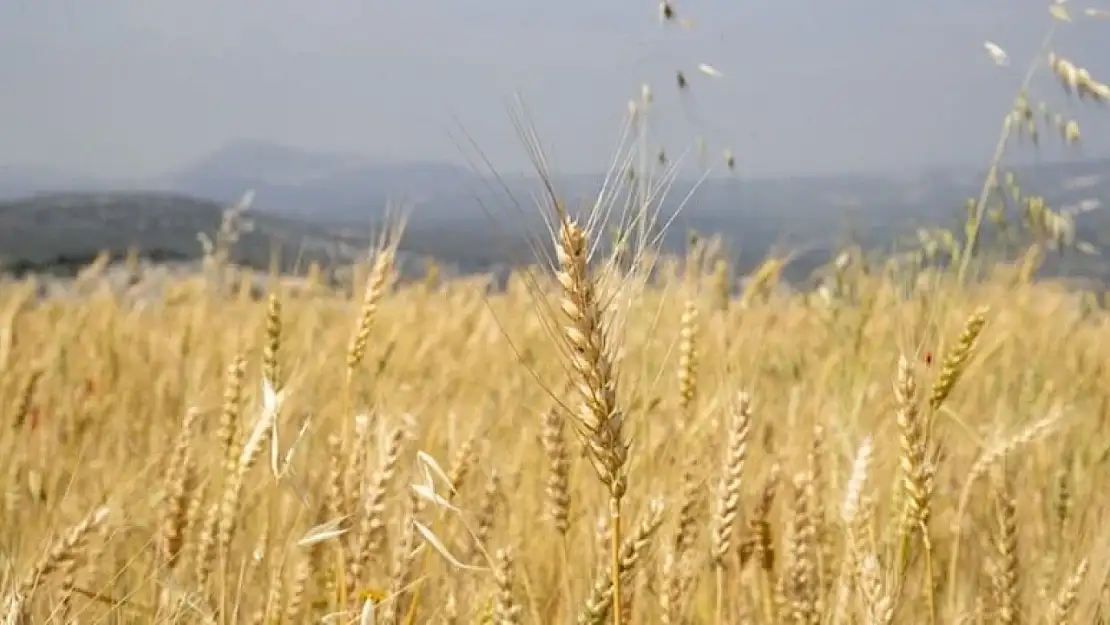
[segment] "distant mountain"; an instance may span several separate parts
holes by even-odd
[[[94,188],[97,184],[95,180],[44,168],[19,166],[0,166],[0,199],[11,199],[26,196],[45,191],[62,191]]]
[[[212,237],[219,228],[224,207],[216,202],[165,193],[132,192],[40,194],[20,200],[0,202],[0,262],[5,270],[20,272],[84,264],[103,251],[122,258],[133,245],[145,256],[162,261],[187,261],[201,258],[203,248],[197,236],[202,232]],[[278,251],[287,271],[298,262],[318,261],[338,264],[350,261],[365,252],[370,242],[369,232],[343,232],[306,221],[268,215],[252,215],[253,229],[243,234],[234,251],[232,262],[263,269],[268,266],[272,251]]]
[[[423,205],[433,201],[465,196],[466,186],[478,183],[479,178],[466,169],[448,164],[432,162],[400,163],[378,163],[361,156],[339,153],[315,152],[263,142],[246,141],[232,144],[193,164],[166,177],[158,186],[177,192],[227,202],[237,199],[246,189],[256,190],[259,210],[332,221],[364,221],[388,202],[407,202]]]
[[[247,188],[255,190],[257,211],[323,222],[367,224],[391,201],[412,207],[414,221],[485,220],[487,210],[497,214],[516,212],[509,205],[513,200],[532,212],[532,194],[540,188],[534,179],[517,175],[497,180],[464,167],[438,162],[380,162],[355,154],[306,150],[263,141],[236,141],[179,170],[145,182],[101,181],[30,168],[0,168],[0,200],[46,192],[127,189],[166,192],[228,203],[240,197]],[[934,224],[958,214],[966,198],[978,195],[984,172],[951,168],[930,170],[914,176],[853,175],[797,176],[768,179],[718,178],[703,182],[684,209],[687,215],[704,214],[719,219],[741,212],[745,219],[757,219],[780,232],[785,225],[793,236],[827,235],[831,221],[841,227],[846,217],[873,224],[900,221]],[[1043,194],[1058,206],[1091,197],[1110,199],[1110,158],[1018,167],[1018,179],[1028,193]],[[558,180],[559,187],[573,202],[592,198],[601,183],[601,176],[572,176]],[[672,207],[688,194],[692,182],[678,180],[667,196]]]
[[[132,186],[127,193],[105,192],[106,181],[85,181],[55,173],[0,169],[0,199],[6,188],[19,190],[23,200],[0,203],[0,255],[9,259],[44,258],[78,249],[83,254],[107,242],[116,248],[132,240],[165,250],[199,250],[195,233],[215,230],[221,208],[250,188],[256,191],[255,217],[264,227],[249,243],[253,261],[268,259],[271,234],[295,247],[304,238],[331,241],[334,236],[352,236],[362,246],[370,228],[379,222],[388,201],[401,202],[412,208],[405,248],[416,255],[434,256],[467,272],[531,261],[534,256],[521,232],[540,233],[542,225],[532,196],[541,189],[536,179],[518,176],[497,180],[445,163],[380,163],[357,155],[308,151],[264,142],[237,142],[163,178]],[[803,254],[792,277],[802,277],[848,237],[867,246],[884,246],[922,226],[959,227],[967,199],[979,195],[984,173],[950,168],[909,176],[853,175],[784,177],[776,179],[713,178],[695,188],[690,180],[678,180],[665,197],[664,218],[669,218],[689,194],[690,198],[663,241],[666,250],[682,251],[687,230],[723,235],[744,267],[756,262],[773,249],[791,249]],[[1091,200],[1110,202],[1110,158],[1017,167],[1017,181],[1025,194],[1043,195],[1055,209]],[[573,176],[555,181],[572,207],[591,201],[600,186],[601,176]],[[1078,216],[1080,239],[1110,245],[1110,217],[1096,209]],[[72,192],[34,196],[35,191]]]
[[[232,143],[197,161],[182,168],[174,177],[183,181],[195,180],[199,182],[226,177],[265,181],[271,184],[300,184],[331,173],[335,171],[365,166],[369,164],[366,158],[359,155],[335,152],[318,152],[262,141],[241,141]]]

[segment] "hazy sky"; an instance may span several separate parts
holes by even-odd
[[[675,0],[678,11],[696,22],[691,31],[662,28],[655,0],[297,0],[61,1],[8,0],[0,8],[0,165],[45,166],[87,175],[150,176],[181,166],[237,139],[261,139],[314,149],[355,151],[386,160],[462,160],[453,138],[461,124],[501,169],[524,169],[523,153],[507,112],[513,93],[521,92],[561,172],[601,168],[610,156],[627,102],[645,81],[654,85],[658,104],[654,119],[670,154],[692,147],[695,135],[706,135],[713,155],[731,145],[744,172],[755,174],[905,169],[956,162],[985,163],[994,146],[1000,117],[1050,18],[1041,0]],[[1059,50],[1089,67],[1095,76],[1110,80],[1110,22],[1079,18],[1059,36]],[[1110,146],[1110,111],[1079,114],[1091,151]],[[989,38],[1011,53],[1013,67],[995,68],[982,49]],[[691,77],[691,90],[679,98],[673,73],[681,67]],[[708,62],[726,74],[719,81],[696,73],[697,62]],[[1043,82],[1039,91],[1060,104],[1059,87]]]

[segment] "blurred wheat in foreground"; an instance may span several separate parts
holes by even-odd
[[[964,289],[945,279],[908,285],[869,271],[840,267],[851,298],[749,291],[730,299],[719,259],[708,273],[666,260],[614,332],[604,316],[604,280],[586,265],[584,231],[567,216],[553,228],[560,249],[555,275],[516,275],[503,293],[491,294],[482,280],[396,286],[389,245],[368,265],[353,296],[322,287],[293,292],[278,285],[262,300],[215,290],[201,278],[167,285],[163,297],[137,302],[89,279],[82,299],[36,300],[33,285],[10,283],[0,291],[1,513],[0,619],[5,623],[834,623],[1102,623],[1109,606],[1108,571],[1110,353],[1108,316],[1082,308],[1064,290],[1003,275]]]

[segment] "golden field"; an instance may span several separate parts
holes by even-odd
[[[678,169],[648,167],[650,89],[631,104],[623,138],[636,145],[615,157],[605,183],[580,223],[564,209],[534,129],[521,117],[515,123],[546,190],[541,205],[549,236],[531,239],[539,265],[517,270],[503,290],[482,279],[400,281],[402,219],[383,234],[367,263],[344,277],[315,267],[295,281],[272,273],[265,285],[226,262],[244,227],[245,202],[228,210],[214,240],[202,233],[203,270],[146,284],[129,256],[123,285],[104,255],[70,285],[0,282],[0,477],[4,478],[0,546],[0,623],[384,624],[485,623],[860,625],[987,623],[1102,623],[1110,606],[1110,537],[1098,524],[1110,509],[1106,415],[1110,407],[1110,319],[1100,301],[1033,278],[1047,252],[1098,251],[1076,238],[1075,213],[1022,191],[1001,162],[1011,140],[1054,128],[1068,145],[1080,140],[1075,120],[1035,114],[1027,92],[1035,61],[1005,121],[980,198],[970,200],[963,233],[922,229],[912,250],[878,263],[851,249],[826,268],[822,288],[801,293],[777,288],[787,259],[772,258],[740,281],[718,242],[691,241],[685,258],[657,257],[662,205]],[[1106,102],[1110,89],[1067,58],[1040,54],[1069,94]],[[979,235],[990,229],[1003,257],[1028,249],[1016,266],[990,265]],[[1052,19],[1071,18],[1056,2]]]
[[[156,297],[125,295],[93,266],[63,298],[40,298],[34,283],[0,285],[0,625],[51,623],[296,624],[552,623],[824,625],[1106,623],[1110,614],[1110,487],[1110,314],[1059,285],[1031,280],[1042,245],[1080,248],[1072,213],[1023,192],[1001,163],[1010,142],[1058,135],[1068,146],[1080,142],[1079,122],[1029,89],[1042,63],[1070,97],[1106,103],[1110,87],[1054,50],[1053,33],[1074,18],[1058,0],[1048,8],[1052,23],[1006,117],[980,198],[970,200],[965,232],[919,231],[926,261],[947,260],[952,272],[875,266],[852,253],[829,269],[834,287],[823,295],[774,289],[783,265],[769,260],[737,294],[738,277],[714,252],[663,261],[648,280],[648,241],[640,238],[633,262],[601,262],[594,252],[616,199],[603,200],[582,226],[548,200],[555,259],[533,272],[518,272],[502,292],[481,279],[403,284],[394,279],[397,240],[389,240],[340,292],[313,276],[294,285],[273,278],[262,297],[226,288],[224,254],[235,233],[202,242],[214,262],[204,273],[158,285]],[[980,232],[1013,222],[1033,246],[1020,267],[996,267],[980,281]],[[616,158],[612,174],[632,162],[648,163],[646,114],[652,99],[647,87],[630,108],[629,128],[641,127],[640,157]],[[541,175],[547,168],[532,133],[520,126]],[[660,20],[681,21],[664,0]],[[989,53],[1003,66],[1006,54],[987,41]],[[677,89],[691,89],[680,71]]]
[[[629,300],[623,324],[614,327],[604,279],[577,272],[570,252],[562,255],[558,276],[517,274],[504,292],[490,292],[482,280],[390,286],[387,261],[363,272],[367,293],[273,289],[270,298],[217,294],[199,279],[167,286],[166,297],[137,304],[86,275],[81,299],[36,301],[30,284],[11,284],[0,291],[0,473],[5,479],[0,538],[2,616],[9,623],[476,623],[1093,623],[1105,618],[1110,537],[1099,525],[1110,511],[1107,411],[1110,404],[1110,317],[1051,284],[1033,284],[1006,271],[966,289],[942,275],[923,273],[913,286],[856,262],[841,266],[841,291],[828,298],[751,289],[726,301],[712,272],[691,272],[676,260]],[[611,555],[613,482],[627,483],[619,507],[616,562]],[[623,417],[612,428],[589,423],[599,406]],[[613,566],[618,572],[620,613],[614,617]],[[573,233],[563,229],[560,249],[573,251]],[[266,404],[264,378],[281,390]],[[277,441],[264,418],[276,413]]]

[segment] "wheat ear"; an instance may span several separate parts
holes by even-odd
[[[577,387],[582,399],[582,406],[574,415],[573,423],[599,479],[608,490],[612,532],[610,567],[614,625],[621,624],[621,568],[620,563],[621,541],[621,504],[627,488],[625,471],[629,449],[623,434],[624,415],[617,406],[617,381],[614,369],[614,357],[609,344],[595,281],[588,273],[589,242],[585,230],[563,213],[556,243],[558,266],[557,276],[562,291],[561,308],[568,322],[563,330]]]

